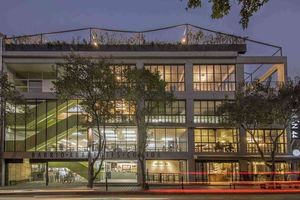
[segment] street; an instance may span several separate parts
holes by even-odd
[[[50,200],[146,200],[150,199],[157,200],[180,199],[188,199],[211,200],[260,200],[264,199],[281,200],[300,200],[299,194],[282,194],[250,195],[246,195],[160,195],[162,196],[154,195],[140,195],[128,196],[130,195],[123,196],[119,196],[107,195],[106,197],[92,196],[70,195],[62,196],[58,195],[54,195],[48,196],[49,195],[37,196],[30,196],[24,197],[20,196],[16,197],[8,196],[0,196],[0,200],[29,200],[33,199]]]

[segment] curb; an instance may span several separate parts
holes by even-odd
[[[116,196],[117,195],[190,195],[201,194],[206,195],[221,194],[225,195],[236,194],[246,194],[244,195],[251,194],[289,194],[294,194],[299,193],[300,195],[300,190],[259,190],[224,190],[195,190],[191,189],[181,190],[165,190],[161,189],[163,190],[140,191],[114,191],[116,192],[110,191],[107,192],[103,191],[92,191],[88,190],[84,191],[69,191],[71,190],[65,191],[24,191],[20,192],[16,191],[4,192],[0,192],[0,196],[21,196],[44,195],[101,195],[108,195],[108,196],[112,195]]]

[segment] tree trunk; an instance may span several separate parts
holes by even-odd
[[[146,182],[146,174],[145,165],[145,161],[144,156],[140,156],[139,158],[139,162],[141,171],[141,186],[143,190],[148,190],[148,186]]]
[[[272,157],[272,162],[270,167],[271,175],[271,181],[275,181],[275,169],[276,171],[275,167],[275,163],[273,158]]]
[[[94,178],[93,180],[94,176],[94,163],[92,161],[92,156],[90,151],[92,150],[89,150],[88,155],[88,160],[89,158],[88,163],[88,182],[87,187],[92,188],[93,188]]]

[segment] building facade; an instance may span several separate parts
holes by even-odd
[[[10,105],[10,109],[6,112],[5,127],[1,134],[1,152],[0,156],[1,184],[6,185],[23,184],[29,182],[45,183],[49,184],[67,182],[85,182],[87,178],[88,133],[83,121],[79,100],[62,101],[57,99],[55,93],[52,89],[56,78],[55,63],[64,62],[64,57],[72,51],[81,55],[95,58],[104,57],[111,57],[116,75],[122,77],[122,69],[129,67],[145,68],[154,72],[158,71],[167,84],[167,90],[173,90],[177,99],[171,104],[163,104],[147,119],[152,125],[148,132],[148,141],[146,159],[147,181],[151,183],[177,183],[183,180],[190,182],[228,182],[247,178],[241,177],[240,172],[249,172],[249,179],[258,180],[264,178],[255,174],[268,170],[262,161],[250,136],[237,127],[230,127],[224,126],[224,119],[217,115],[217,109],[226,97],[233,99],[238,84],[244,81],[244,69],[247,64],[267,64],[272,67],[260,77],[263,79],[277,71],[277,81],[285,81],[287,76],[287,58],[283,56],[245,56],[247,44],[223,44],[219,45],[207,44],[189,46],[179,45],[154,46],[146,45],[133,48],[116,45],[112,47],[95,47],[74,49],[67,45],[66,49],[52,45],[25,45],[8,43],[4,45],[2,68],[8,74],[10,79],[26,99],[26,103]],[[134,111],[131,104],[122,100],[116,100],[116,117],[111,122],[105,132],[107,139],[106,160],[97,182],[103,182],[106,174],[109,182],[122,182],[139,183],[140,177],[136,148],[138,143],[136,129],[132,122]],[[290,133],[288,129],[285,134],[279,139],[276,161],[276,169],[279,173],[298,169],[298,163],[292,153]],[[269,138],[271,134],[276,135],[279,131],[275,129],[259,131],[258,137],[266,153],[270,151],[271,145]]]

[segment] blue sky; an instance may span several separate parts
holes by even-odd
[[[210,5],[206,2],[203,8],[187,11],[185,10],[186,0],[1,0],[0,13],[0,32],[9,35],[17,35],[35,33],[86,27],[90,26],[120,29],[125,29],[140,30],[184,23],[189,23],[217,30],[244,36],[281,46],[283,47],[284,55],[288,56],[289,76],[300,75],[300,0],[271,0],[257,13],[252,17],[249,26],[247,30],[243,30],[239,24],[239,9],[237,5],[233,6],[231,14],[220,20],[214,20],[210,19]]]

